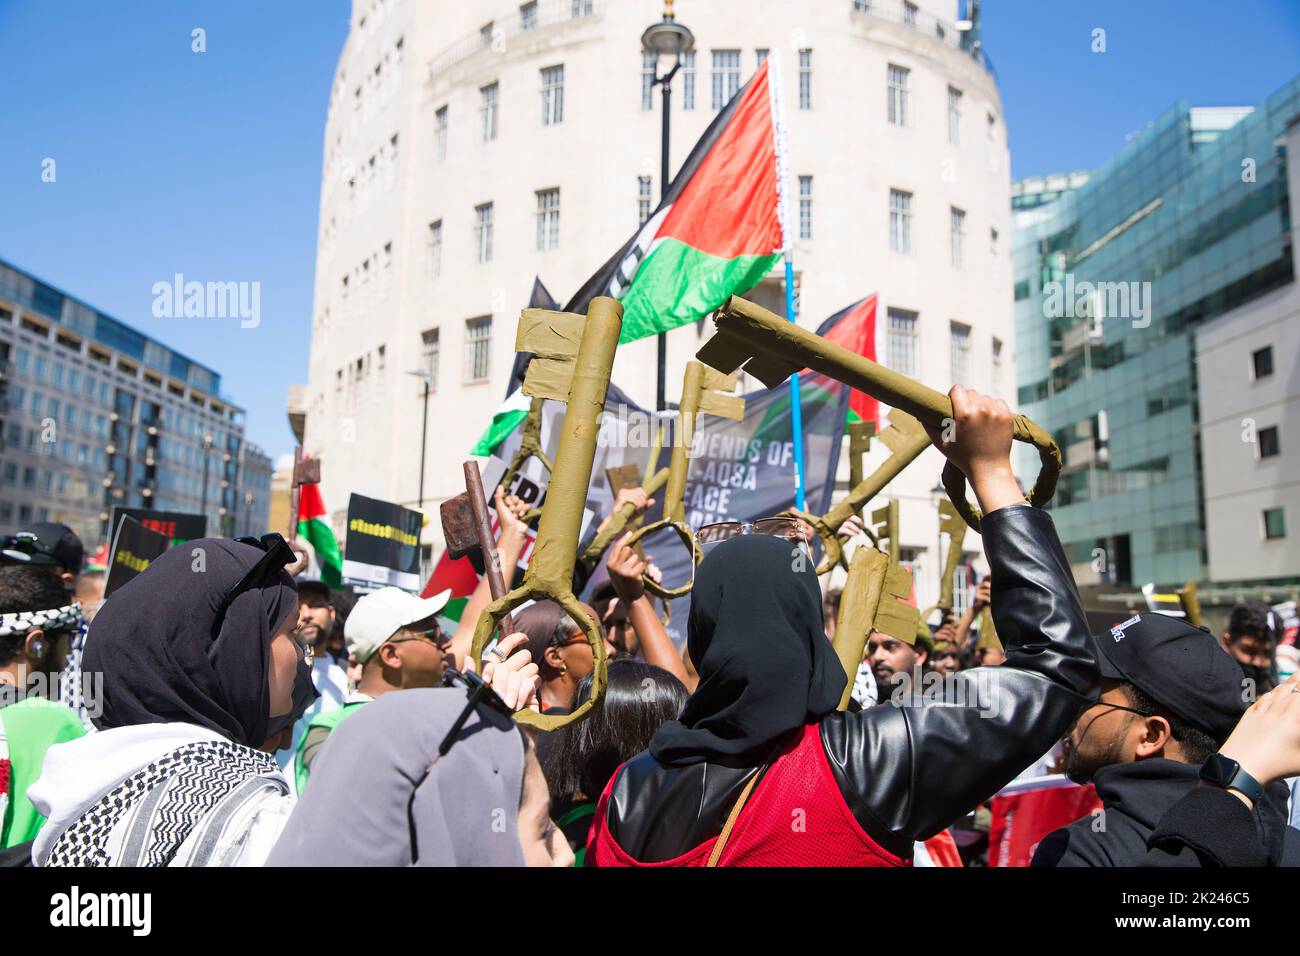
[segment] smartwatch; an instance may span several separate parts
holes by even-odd
[[[1200,778],[1206,782],[1224,789],[1238,790],[1255,804],[1259,803],[1265,790],[1257,780],[1240,767],[1238,762],[1220,753],[1214,753],[1204,763],[1200,771]]]

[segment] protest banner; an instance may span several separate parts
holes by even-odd
[[[353,493],[349,502],[342,574],[344,583],[364,587],[395,586],[411,592],[419,589],[419,541],[423,518],[420,512],[389,502],[369,498]]]
[[[1027,867],[1042,839],[1053,831],[1100,810],[1102,805],[1092,785],[1077,785],[1062,775],[1055,774],[1014,782],[1003,788],[992,800],[988,858],[989,867]]]
[[[146,526],[130,514],[122,514],[119,519],[110,549],[104,592],[105,598],[145,570],[153,560],[172,548],[173,541],[167,536]]]
[[[146,528],[169,538],[169,547],[206,536],[206,516],[199,514],[124,507],[114,505],[109,527],[117,530],[122,515],[129,516]]]

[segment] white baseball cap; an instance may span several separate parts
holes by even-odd
[[[387,642],[402,628],[435,615],[445,607],[452,593],[450,588],[426,600],[395,587],[386,587],[361,597],[348,616],[345,624],[344,635],[349,653],[360,663],[365,663],[383,643]]]

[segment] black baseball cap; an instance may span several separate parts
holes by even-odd
[[[1247,707],[1244,682],[1245,675],[1240,666],[1208,631],[1193,626],[1182,619],[1158,613],[1145,613],[1134,616],[1095,636],[1101,676],[1133,685],[1187,723],[1222,743],[1229,735]]]
[[[3,551],[5,557],[22,563],[41,566],[56,566],[75,574],[81,572],[84,555],[83,546],[78,536],[66,525],[54,522],[38,522],[4,538]]]
[[[311,578],[300,577],[295,579],[295,584],[300,595],[307,592],[321,594],[328,600],[331,595],[331,590],[328,584],[322,580]]]

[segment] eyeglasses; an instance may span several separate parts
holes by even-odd
[[[441,628],[436,626],[424,632],[407,632],[411,636],[391,639],[385,643],[396,644],[419,640],[426,640],[432,643],[440,650],[444,649],[451,643],[450,639],[442,632]]]
[[[738,536],[757,534],[784,538],[792,543],[808,547],[808,535],[802,522],[794,518],[784,517],[767,517],[748,522],[731,521],[705,525],[697,530],[696,537],[701,546],[711,546]]]
[[[1099,700],[1095,700],[1091,702],[1093,706],[1098,706],[1126,711],[1142,717],[1150,717],[1155,715],[1149,712],[1126,706]]]

